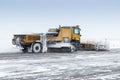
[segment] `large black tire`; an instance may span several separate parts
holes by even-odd
[[[42,52],[42,47],[41,43],[34,43],[32,46],[32,52],[34,53],[38,53]]]
[[[28,48],[26,48],[22,49],[23,54],[24,53],[27,53],[28,52]]]

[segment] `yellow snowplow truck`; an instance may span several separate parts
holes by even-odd
[[[51,51],[60,51],[61,53],[61,51],[65,52],[63,51],[67,52],[65,51],[69,52],[73,52],[78,50],[79,47],[80,49],[80,36],[81,38],[80,32],[81,28],[80,30],[79,26],[59,26],[59,28],[52,28],[48,30],[48,33],[32,34],[18,34],[14,35],[13,39],[12,40],[13,45],[15,45],[20,48],[23,52],[30,52],[37,53]]]

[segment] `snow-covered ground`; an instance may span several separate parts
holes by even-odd
[[[110,51],[105,51],[101,52],[97,51],[81,51],[74,53],[44,53],[38,54],[28,53],[22,54],[24,53],[9,54],[11,53],[5,54],[0,54],[0,79],[7,80],[7,79],[12,80],[120,80],[120,50],[112,50]]]

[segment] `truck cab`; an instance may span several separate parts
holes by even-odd
[[[76,51],[80,46],[80,39],[81,35],[80,34],[80,30],[79,26],[61,26],[63,27],[60,26],[57,30],[56,28],[54,29],[49,30],[49,33],[47,33],[48,44],[48,48],[56,49],[59,48],[59,49],[62,48],[66,48],[67,47],[68,49],[68,44],[71,48],[71,45],[73,49],[73,46]]]

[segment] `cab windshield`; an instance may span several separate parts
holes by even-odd
[[[80,34],[80,29],[76,27],[75,26],[73,30],[74,34]]]

